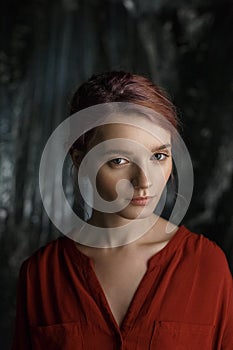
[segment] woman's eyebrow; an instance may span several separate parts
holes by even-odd
[[[126,155],[132,155],[133,153],[133,152],[121,149],[109,149],[111,150],[106,150],[106,152],[104,152],[105,155],[121,153],[124,153]],[[162,145],[161,145],[157,147],[152,149],[151,151],[152,153],[157,151],[166,149],[172,146],[170,145],[172,144],[164,144]]]
[[[171,148],[171,144],[164,144],[154,149],[154,147],[152,152],[156,152],[157,151],[169,148]]]
[[[125,150],[121,149],[109,149],[111,150],[106,150],[104,153],[104,155],[114,154],[118,154],[123,153],[126,155],[132,155],[132,152],[128,151],[124,149]]]

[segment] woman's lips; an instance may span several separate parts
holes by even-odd
[[[154,196],[148,196],[146,197],[136,197],[132,198],[130,203],[137,206],[143,206],[147,205],[150,201],[150,200],[154,198]]]

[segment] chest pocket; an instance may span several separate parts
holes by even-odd
[[[31,327],[31,337],[32,349],[35,350],[47,349],[52,350],[84,350],[83,341],[83,337],[82,330],[80,324],[74,323],[64,323],[62,324],[58,324],[47,326],[43,326]]]
[[[163,350],[211,350],[213,341],[213,333],[214,327],[211,325],[204,325],[183,323],[175,322],[159,321],[155,323],[154,330],[150,346],[150,350],[162,349]]]

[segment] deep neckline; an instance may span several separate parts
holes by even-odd
[[[96,301],[100,309],[105,308],[108,312],[109,319],[117,330],[125,333],[132,325],[135,320],[136,315],[140,312],[140,307],[141,300],[146,298],[146,294],[149,293],[150,288],[145,288],[150,281],[150,276],[153,272],[153,277],[156,281],[156,276],[158,276],[160,272],[162,263],[166,261],[166,257],[170,255],[179,246],[179,242],[191,232],[183,225],[181,225],[165,246],[160,250],[149,258],[147,262],[147,268],[138,285],[134,293],[122,320],[120,324],[117,322],[109,303],[103,287],[94,269],[94,260],[80,250],[78,248],[75,242],[71,238],[65,237],[66,248],[68,248],[68,252],[75,265],[77,265],[78,269],[82,271],[92,296]]]

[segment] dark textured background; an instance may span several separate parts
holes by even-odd
[[[233,140],[233,4],[231,0],[89,0],[26,0],[8,0],[1,4],[0,61],[0,109],[1,113],[0,126],[1,148],[0,169],[0,194],[1,198],[0,213],[0,242],[1,264],[0,313],[1,349],[8,349],[11,341],[15,308],[15,292],[17,276],[21,262],[36,249],[58,235],[43,210],[38,187],[38,170],[41,153],[48,137],[52,131],[67,115],[69,99],[74,88],[94,73],[115,69],[121,69],[145,75],[166,89],[177,107],[183,123],[182,136],[191,154],[195,175],[195,185],[193,199],[183,223],[192,230],[205,235],[216,241],[226,253],[232,269],[233,267],[233,217],[232,212]]]

